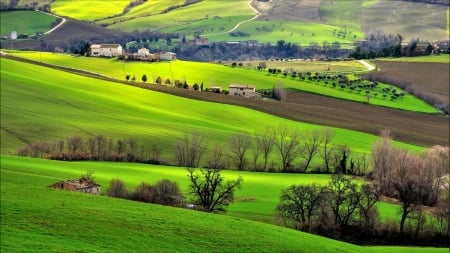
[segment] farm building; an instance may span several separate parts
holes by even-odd
[[[132,55],[134,59],[137,59],[147,61],[156,61],[159,59],[159,55],[157,54],[151,54],[149,50],[145,48],[140,48],[142,49],[138,49],[137,53],[136,53]]]
[[[61,181],[56,183],[49,186],[51,188],[62,189],[66,190],[75,191],[86,193],[96,194],[100,194],[100,185],[92,181],[74,180],[64,180],[66,181]]]
[[[114,57],[118,56],[123,55],[123,49],[121,45],[117,44],[94,44],[92,45],[91,46],[91,56],[99,56],[110,57]]]
[[[160,53],[159,59],[161,60],[165,60],[169,61],[176,60],[176,54],[172,52],[166,52],[164,53]]]
[[[245,85],[237,84],[233,84],[229,86],[229,95],[236,96],[242,96],[252,98],[261,98],[261,94],[257,92],[256,93],[255,86],[253,85]]]

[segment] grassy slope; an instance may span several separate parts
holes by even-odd
[[[148,1],[140,5],[136,6],[124,15],[121,15],[117,17],[109,18],[97,22],[103,24],[111,24],[115,23],[122,22],[140,17],[160,14],[163,11],[172,6],[179,5],[183,4],[186,1],[180,0],[151,0],[153,1]]]
[[[276,20],[272,21],[253,21],[242,24],[236,31],[240,31],[250,34],[250,36],[240,37],[235,37],[231,36],[227,33],[214,35],[214,30],[204,34],[205,36],[212,41],[237,41],[256,40],[263,43],[275,43],[279,40],[282,39],[286,41],[308,47],[312,43],[317,43],[321,46],[324,40],[331,44],[331,43],[336,41],[340,43],[347,44],[351,43],[357,39],[361,39],[364,35],[356,30],[353,31],[352,35],[345,38],[337,38],[332,31],[341,29],[339,28],[341,27],[324,24],[307,22],[281,21]],[[265,30],[263,29],[266,28],[271,29],[271,31]]]
[[[162,145],[164,150],[171,150],[176,139],[182,137],[184,132],[198,131],[209,137],[210,144],[219,143],[226,145],[231,135],[237,132],[250,132],[268,125],[284,124],[302,129],[320,129],[320,126],[295,122],[240,107],[192,100],[118,84],[69,74],[50,69],[9,60],[1,59],[2,67],[1,83],[2,131],[2,152],[12,152],[26,143],[50,140],[57,140],[76,135],[93,135],[102,134],[108,137],[121,138],[134,137],[142,142],[158,143]],[[336,135],[334,142],[339,143],[346,143],[356,152],[368,152],[372,143],[376,140],[375,136],[342,129],[335,129]],[[404,147],[421,151],[419,147],[405,144]]]
[[[284,252],[292,250],[299,252],[315,252],[339,250],[345,252],[357,252],[362,249],[357,246],[298,232],[280,227],[219,215],[211,215],[193,211],[132,202],[97,196],[54,190],[45,188],[48,183],[54,181],[56,177],[45,177],[31,173],[24,174],[7,168],[11,166],[2,164],[1,179],[2,202],[1,217],[1,232],[2,238],[1,251],[18,252],[26,248],[27,252],[57,251],[72,252],[121,252],[130,251],[137,252],[162,251],[166,252],[183,251],[203,252],[213,250],[225,251],[268,252]]]
[[[201,252],[205,251],[236,252],[374,252],[396,251],[400,249],[415,252],[443,252],[447,249],[384,247],[361,247],[283,228],[233,217],[240,203],[251,206],[252,202],[238,202],[231,205],[229,216],[213,215],[192,211],[133,202],[103,197],[44,188],[58,180],[77,177],[89,169],[94,169],[97,180],[105,191],[107,182],[112,178],[121,178],[132,186],[143,180],[154,182],[162,178],[168,178],[179,181],[184,190],[186,185],[186,170],[179,168],[120,163],[79,162],[74,163],[43,160],[3,155],[0,169],[1,177],[1,251],[18,252],[26,248],[28,252],[55,251],[88,251],[92,252],[119,251],[132,251],[137,252],[160,251],[169,252],[190,251]],[[272,187],[267,188],[267,182],[277,182],[277,186],[314,181],[323,183],[326,175],[312,177],[308,175],[286,175],[262,173],[241,173],[244,178],[244,186],[237,194],[238,198],[251,190],[255,191],[254,202],[266,201],[265,195],[275,195]],[[227,171],[224,175],[228,178],[237,176],[238,172]],[[273,180],[272,176],[283,177],[285,181]]]
[[[364,32],[368,33],[376,30],[380,30],[387,34],[401,34],[406,42],[418,38],[425,41],[442,40],[448,40],[449,36],[448,16],[449,8],[442,5],[436,5],[421,3],[416,3],[404,1],[397,1],[381,0],[369,8],[363,9],[360,16],[360,22]],[[386,15],[379,15],[383,13]]]
[[[239,21],[241,21],[250,18],[255,13],[247,6],[248,1],[244,0],[227,1],[217,0],[204,0],[204,1],[184,7],[173,10],[165,14],[142,17],[119,23],[109,26],[110,28],[123,30],[124,31],[132,31],[136,29],[149,29],[151,30],[187,24],[206,18],[207,16],[211,17],[218,16],[223,17],[224,25],[228,22],[226,17],[241,16],[247,16]],[[227,25],[231,27],[237,23]]]
[[[108,17],[115,15],[121,14],[124,9],[130,2],[130,0],[114,0],[112,5],[111,1],[97,0],[92,0],[88,1],[84,0],[57,0],[51,4],[51,11],[57,14],[57,15],[66,16],[76,19],[82,20],[91,21]]]
[[[65,54],[57,54],[30,52],[19,52],[16,55],[21,57],[58,65],[82,69],[99,73],[119,79],[124,80],[126,74],[135,75],[138,81],[144,73],[146,74],[150,83],[159,76],[165,79],[177,80],[186,80],[190,86],[195,83],[204,83],[205,87],[220,86],[227,89],[229,85],[233,83],[254,84],[257,89],[270,89],[277,84],[281,84],[286,88],[291,88],[338,98],[361,102],[366,102],[367,99],[364,93],[359,94],[338,88],[331,88],[331,86],[318,85],[314,82],[295,80],[289,77],[284,79],[280,73],[279,76],[267,75],[267,72],[261,72],[253,69],[239,68],[233,68],[216,64],[208,63],[189,62],[178,60],[173,62],[149,63],[135,62],[125,63],[112,59],[105,59],[81,57],[75,57]],[[371,104],[411,111],[416,111],[430,113],[434,113],[439,112],[435,108],[408,94],[399,101],[392,101],[388,99],[384,99],[380,96],[376,97],[372,96],[370,100]],[[303,65],[298,65],[299,71],[305,71],[300,69]]]
[[[18,34],[28,34],[32,35],[38,33],[42,33],[50,30],[52,23],[57,19],[54,17],[40,12],[32,11],[9,11],[5,12],[0,12],[0,26],[1,34],[9,34],[13,31],[17,31]]]

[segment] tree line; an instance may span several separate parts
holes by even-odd
[[[200,167],[219,169],[232,169],[256,171],[287,172],[306,172],[325,173],[340,172],[346,174],[363,175],[367,173],[369,163],[367,154],[352,154],[350,147],[333,143],[334,132],[330,129],[301,131],[296,128],[281,125],[277,126],[269,126],[258,130],[253,134],[244,132],[231,135],[227,144],[208,144],[205,136],[199,133],[184,134],[184,137],[175,142],[173,150],[166,150],[163,157],[162,145],[155,143],[140,143],[135,139],[131,138],[114,140],[101,135],[88,137],[72,136],[60,141],[49,141],[26,145],[17,151],[17,155],[60,160],[82,160],[132,162],[172,165],[195,168]]]

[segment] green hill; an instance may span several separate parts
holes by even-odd
[[[2,137],[1,142],[2,152],[15,152],[17,148],[29,143],[61,140],[73,135],[92,136],[102,134],[110,138],[135,138],[144,143],[159,143],[164,150],[173,150],[173,144],[187,132],[199,132],[206,136],[210,144],[218,143],[227,146],[230,138],[234,133],[245,132],[253,133],[257,129],[280,124],[305,130],[324,128],[320,126],[291,121],[241,107],[192,100],[146,90],[121,84],[84,77],[34,65],[1,58]],[[353,151],[367,153],[377,137],[359,132],[336,128],[334,142],[351,146]],[[423,149],[416,146],[403,144],[411,149]],[[169,151],[168,157],[173,158]]]
[[[160,76],[164,82],[168,78],[173,85],[174,80],[186,81],[191,86],[195,83],[199,84],[204,83],[205,88],[217,86],[227,89],[230,84],[238,83],[255,85],[257,89],[269,89],[280,84],[285,87],[337,98],[360,102],[367,102],[367,96],[365,92],[359,92],[337,87],[333,88],[330,81],[328,85],[324,82],[317,82],[292,78],[290,74],[285,77],[281,74],[269,75],[267,71],[258,71],[254,68],[224,66],[223,64],[195,62],[178,60],[171,62],[148,63],[142,62],[125,62],[114,59],[104,59],[92,57],[76,57],[66,54],[31,52],[12,52],[12,54],[20,57],[62,66],[94,72],[121,80],[125,80],[125,75],[135,76],[137,82],[141,80],[142,75],[146,74],[149,83],[153,83]],[[371,90],[370,104],[377,105],[409,111],[429,113],[440,113],[437,109],[409,94],[395,101],[382,97],[381,89],[387,85],[380,84],[376,89]],[[317,70],[322,73],[338,74],[340,69],[344,72],[350,73],[358,71],[366,71],[362,64],[356,61],[350,65],[344,62],[329,63],[325,62],[310,64],[303,62],[287,65],[282,70],[291,69],[305,73],[313,68],[308,65],[321,66],[322,70]],[[327,67],[331,68],[333,72],[327,71]]]
[[[128,201],[106,197],[52,189],[46,189],[48,185],[63,179],[75,178],[89,169],[96,170],[95,176],[102,185],[102,191],[106,190],[106,182],[110,179],[124,176],[126,181],[138,177],[133,174],[148,176],[137,180],[157,181],[151,171],[160,171],[162,177],[173,178],[173,174],[170,168],[131,164],[89,162],[70,163],[1,155],[0,167],[1,191],[1,244],[0,248],[2,252],[40,252],[44,251],[69,252],[207,252],[215,251],[224,252],[398,252],[398,250],[412,252],[447,252],[448,249],[392,247],[362,247],[281,227],[224,215],[215,215],[194,211]],[[259,176],[249,173],[244,176],[250,185],[260,181]]]
[[[16,31],[18,34],[22,34],[33,35],[37,33],[42,33],[46,32],[51,29],[51,25],[55,22],[57,18],[53,16],[43,13],[35,11],[23,11],[0,11],[0,30],[2,35],[9,35],[12,31]]]

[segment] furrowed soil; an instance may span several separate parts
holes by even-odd
[[[410,82],[419,89],[438,96],[449,102],[449,97],[450,69],[448,63],[415,62],[387,61],[378,60],[374,62],[380,70],[379,73],[385,76],[392,77]]]

